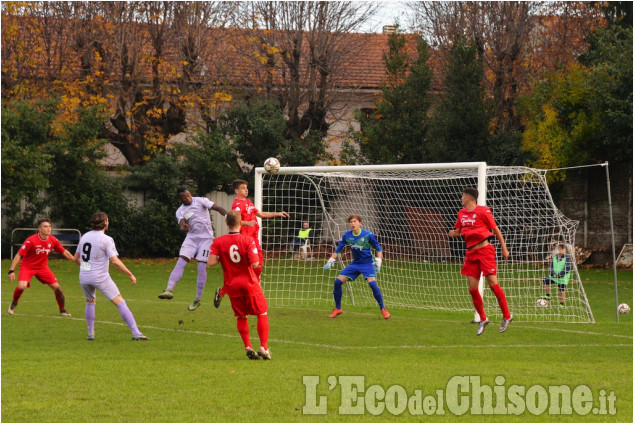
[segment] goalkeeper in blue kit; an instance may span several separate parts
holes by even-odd
[[[376,277],[381,267],[383,254],[382,249],[374,234],[361,228],[362,220],[359,215],[354,214],[349,217],[347,221],[352,229],[344,233],[337,247],[324,267],[325,270],[330,270],[334,264],[337,257],[344,247],[349,246],[352,252],[353,258],[352,263],[342,270],[335,280],[333,293],[335,302],[335,308],[328,318],[334,318],[342,314],[341,302],[343,293],[342,288],[343,284],[349,280],[354,280],[361,274],[366,279],[381,310],[382,315],[385,319],[389,319],[391,315],[385,308],[381,291],[377,284]],[[372,248],[377,255],[373,258]]]

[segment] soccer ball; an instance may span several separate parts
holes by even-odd
[[[277,173],[280,169],[280,164],[279,160],[274,157],[269,157],[264,163],[264,167],[265,171],[269,174],[273,174]]]
[[[548,305],[548,301],[546,299],[542,298],[541,298],[537,300],[536,305],[539,307],[547,307]]]
[[[628,304],[623,303],[619,305],[617,309],[619,313],[623,314],[627,314],[630,313],[630,308]]]

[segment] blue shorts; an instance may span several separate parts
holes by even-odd
[[[372,263],[362,264],[351,263],[351,264],[341,271],[340,274],[349,278],[354,281],[361,273],[366,279],[371,278],[376,278],[376,273],[374,265]]]

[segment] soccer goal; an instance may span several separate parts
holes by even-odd
[[[496,239],[499,282],[506,293],[510,308],[516,318],[529,321],[593,322],[593,316],[575,264],[575,234],[578,223],[565,217],[554,204],[546,182],[546,171],[522,167],[496,167],[480,163],[466,163],[347,166],[284,167],[276,174],[266,174],[263,168],[255,168],[255,206],[262,211],[287,211],[292,217],[262,220],[260,238],[266,260],[261,282],[270,305],[297,306],[303,305],[333,307],[333,282],[339,271],[352,260],[349,252],[344,252],[330,271],[323,270],[323,265],[333,251],[342,234],[349,229],[347,217],[355,213],[363,218],[363,227],[376,235],[383,248],[384,260],[378,280],[387,307],[460,311],[466,311],[466,319],[474,315],[465,277],[460,274],[465,249],[462,239],[450,239],[447,232],[453,228],[461,202],[462,189],[475,186],[479,191],[478,203],[490,206],[505,239],[511,256],[503,261]],[[564,243],[573,262],[564,305],[560,305],[558,285],[551,285],[551,301],[544,306],[537,302],[544,295],[543,278],[549,276],[549,268],[559,243]],[[374,305],[375,301],[365,281],[359,278],[347,284],[348,297],[342,301],[358,305]],[[306,247],[295,251],[291,242],[301,228],[303,221],[308,221],[313,234]],[[501,318],[495,295],[486,287],[483,298],[488,315]]]

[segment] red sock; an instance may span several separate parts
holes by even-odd
[[[487,318],[484,311],[483,305],[483,301],[478,289],[469,289],[470,295],[472,296],[473,302],[475,309],[479,315],[481,321],[485,321]]]
[[[237,317],[237,328],[240,335],[246,348],[251,346],[249,336],[249,330],[248,321],[246,317],[242,318],[243,317],[239,317],[238,319]]]
[[[266,350],[268,341],[269,331],[268,314],[263,314],[258,316],[257,317],[257,329],[262,347]]]
[[[61,310],[65,310],[65,298],[63,292],[60,290],[56,290],[58,291],[54,291],[56,300],[58,304],[59,309]]]
[[[16,304],[17,304],[24,291],[25,290],[20,290],[19,287],[16,287],[13,296],[13,303]]]
[[[508,307],[505,294],[501,287],[497,284],[495,285],[491,285],[490,288],[495,295],[497,299],[504,318],[507,320],[511,317]]]

